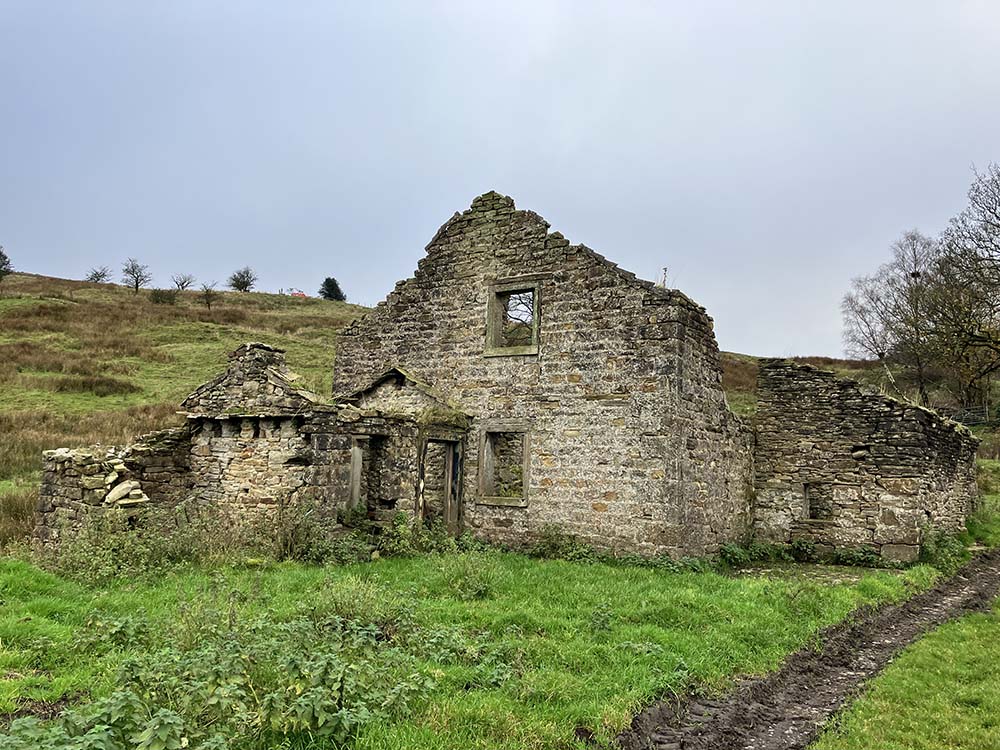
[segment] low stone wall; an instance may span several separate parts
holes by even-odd
[[[130,473],[141,485],[143,492],[155,503],[173,506],[186,499],[192,493],[193,477],[190,471],[191,434],[189,424],[182,427],[164,430],[142,436],[122,451],[120,455]]]
[[[839,548],[875,547],[886,558],[904,561],[916,559],[927,528],[959,532],[976,503],[975,456],[978,441],[967,429],[928,410],[881,395],[865,393],[858,383],[809,366],[770,360],[761,366],[758,386],[755,527],[757,537],[782,542],[809,538],[824,552]]]
[[[62,532],[74,528],[110,509],[118,509],[133,513],[152,501],[163,503],[175,503],[183,499],[190,487],[190,474],[188,470],[189,434],[184,427],[146,435],[124,450],[99,447],[73,450],[64,448],[45,452],[35,532],[36,538],[43,542],[57,540]]]

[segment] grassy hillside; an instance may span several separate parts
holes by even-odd
[[[329,393],[336,332],[365,309],[354,305],[260,293],[222,293],[209,311],[196,292],[180,293],[176,304],[154,304],[148,291],[138,293],[113,284],[93,284],[18,273],[4,280],[0,293],[0,502],[28,505],[29,489],[37,479],[43,449],[61,446],[122,443],[143,432],[177,422],[176,406],[189,392],[225,367],[227,353],[247,340],[260,340],[287,349],[290,366],[303,377],[303,384],[318,393]]]

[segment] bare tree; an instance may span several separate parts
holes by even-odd
[[[107,266],[93,267],[87,274],[84,280],[91,283],[107,283],[111,277],[111,269]]]
[[[153,278],[148,266],[142,264],[137,260],[131,257],[127,259],[122,268],[122,282],[127,286],[133,289],[134,294],[138,294],[141,287],[149,283]]]
[[[930,319],[931,291],[935,283],[934,272],[940,253],[938,243],[915,230],[906,233],[891,246],[892,259],[871,276],[854,279],[851,290],[842,301],[845,347],[851,355],[875,358],[884,363],[892,362],[907,369],[914,379],[921,404],[929,403],[929,384],[938,344]]]
[[[171,277],[177,291],[183,291],[189,289],[194,284],[196,280],[194,276],[190,274],[176,274]]]
[[[952,219],[942,238],[945,262],[954,279],[954,283],[962,289],[966,308],[963,316],[952,317],[948,322],[965,336],[972,345],[989,349],[1000,355],[1000,165],[991,163],[984,173],[974,172],[974,179],[968,194],[969,204],[959,215]]]
[[[199,296],[202,303],[206,306],[208,310],[211,310],[213,304],[217,301],[219,294],[216,290],[216,282],[209,283],[201,284],[201,293]]]
[[[234,290],[240,292],[248,292],[252,290],[256,284],[258,278],[255,272],[248,266],[234,272],[229,278],[228,282],[228,286]]]

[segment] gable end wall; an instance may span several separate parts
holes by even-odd
[[[551,524],[601,547],[640,553],[704,554],[749,531],[749,450],[747,433],[726,406],[711,319],[684,295],[642,282],[584,246],[571,244],[534,213],[516,210],[511,199],[493,193],[483,196],[440,228],[412,278],[399,283],[388,298],[339,337],[333,392],[351,394],[391,367],[403,367],[473,418],[465,458],[463,520],[466,528],[486,539],[522,545]],[[511,422],[530,425],[529,494],[527,508],[479,504],[479,460],[486,432]],[[490,287],[514,278],[537,287],[539,299],[539,352],[528,356],[485,356]]]

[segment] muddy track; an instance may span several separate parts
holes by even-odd
[[[798,750],[806,747],[816,738],[827,720],[849,701],[903,649],[928,630],[970,612],[989,610],[1000,589],[1000,549],[973,560],[953,577],[903,603],[865,612],[821,633],[821,650],[804,649],[792,655],[777,673],[743,681],[730,693],[715,700],[694,697],[655,704],[638,715],[630,728],[617,739],[625,750]]]

